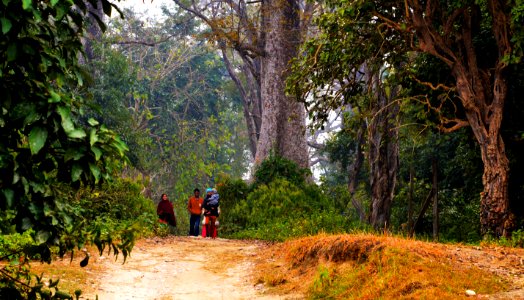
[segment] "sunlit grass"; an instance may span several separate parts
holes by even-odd
[[[467,289],[475,290],[479,294],[492,294],[508,289],[508,282],[499,277],[470,265],[456,263],[449,254],[449,245],[417,241],[397,237],[379,236],[368,234],[358,234],[354,235],[323,235],[295,240],[276,246],[271,253],[266,254],[266,262],[260,264],[259,280],[279,293],[300,292],[313,299],[455,299],[464,295]]]

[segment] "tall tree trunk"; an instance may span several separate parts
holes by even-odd
[[[88,11],[86,17],[88,20],[88,25],[87,29],[86,36],[82,38],[82,42],[84,47],[85,54],[85,58],[83,57],[80,58],[80,62],[84,64],[93,59],[94,58],[94,54],[92,45],[94,40],[99,40],[102,35],[102,31],[94,15],[96,15],[100,21],[104,22],[105,18],[101,1],[96,1],[96,7],[93,6],[89,1],[85,1]]]
[[[376,102],[373,106],[373,118],[368,128],[368,134],[371,194],[371,200],[370,223],[376,230],[389,228],[390,222],[391,207],[396,185],[398,165],[398,129],[395,123],[398,113],[399,108],[398,104],[390,103],[388,98],[378,87]]]
[[[466,106],[466,117],[479,144],[484,168],[482,180],[484,189],[481,194],[480,211],[481,234],[491,234],[497,237],[508,236],[515,226],[514,217],[510,210],[508,193],[509,171],[509,161],[505,152],[505,146],[499,130],[502,122],[504,102],[507,92],[507,85],[500,69],[496,68],[494,75],[495,79],[493,89],[492,99],[485,99],[491,95],[482,93],[481,90],[469,81],[465,81],[469,73],[465,70],[460,73],[460,68],[456,66],[455,71],[457,82],[457,89],[464,102],[491,103],[483,112]]]
[[[300,167],[305,168],[309,167],[309,158],[305,130],[305,113],[304,106],[292,97],[286,95],[284,91],[289,70],[289,61],[296,56],[300,40],[299,14],[299,8],[296,0],[267,0],[262,2],[262,13],[265,21],[262,25],[265,30],[265,37],[266,41],[264,51],[265,55],[262,59],[261,88],[261,93],[263,108],[261,130],[254,164],[258,164],[268,157],[271,152],[296,162]]]

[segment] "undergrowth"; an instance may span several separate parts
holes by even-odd
[[[283,241],[290,238],[312,235],[322,232],[329,233],[345,233],[359,226],[358,222],[353,221],[344,214],[345,207],[340,205],[340,199],[330,197],[315,184],[306,180],[308,172],[306,169],[300,169],[292,162],[276,155],[272,155],[256,169],[253,183],[249,185],[242,181],[224,176],[219,177],[218,191],[221,196],[221,206],[222,214],[220,218],[221,225],[220,232],[221,236],[244,239],[258,239],[274,241]]]

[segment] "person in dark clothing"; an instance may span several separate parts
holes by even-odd
[[[173,206],[169,200],[166,194],[162,194],[161,199],[157,207],[157,214],[161,222],[168,224],[172,226],[176,226],[176,219]]]
[[[219,215],[219,194],[215,191],[217,190],[209,189],[210,191],[204,200],[203,208],[204,212],[204,216],[206,217],[206,232],[207,236],[214,238],[218,237],[217,236],[217,230],[216,225],[217,219]]]

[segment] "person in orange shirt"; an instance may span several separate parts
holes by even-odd
[[[197,187],[194,190],[194,196],[190,197],[187,205],[188,210],[190,214],[190,223],[189,236],[198,236],[199,234],[200,221],[202,209],[203,200],[200,196],[200,191]]]

